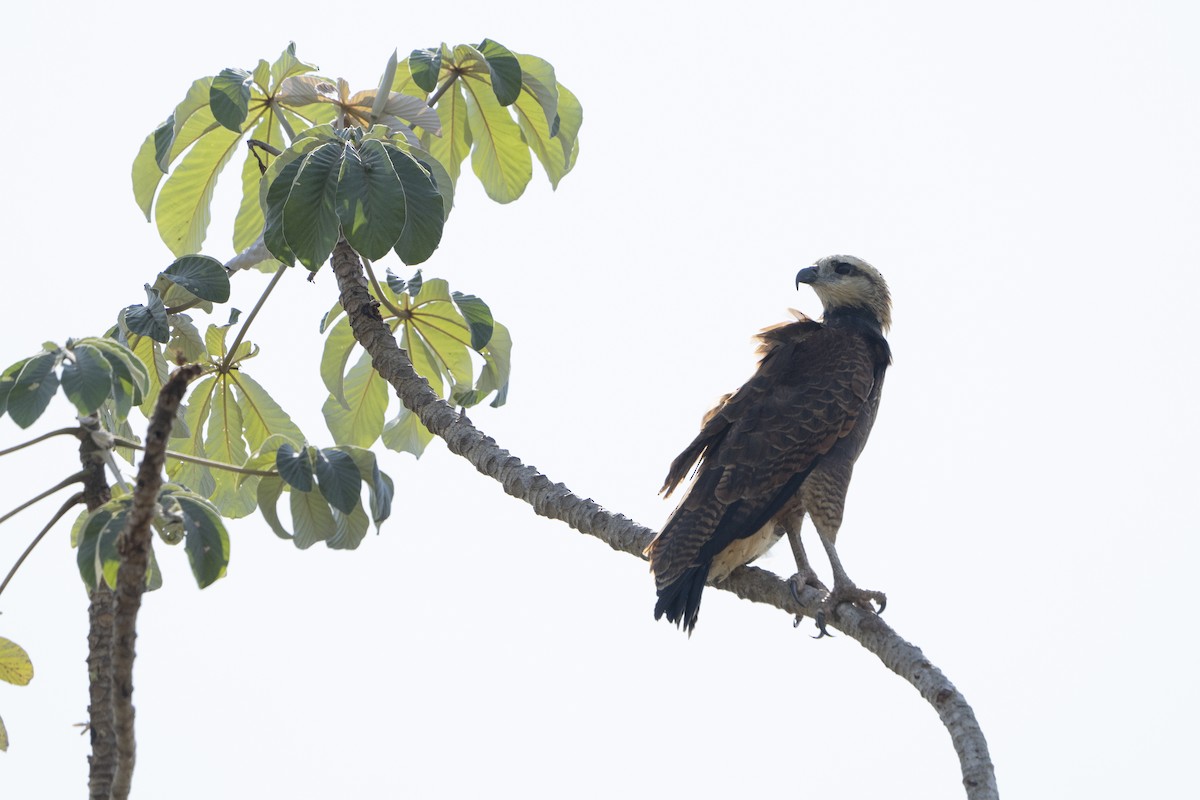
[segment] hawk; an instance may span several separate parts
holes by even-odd
[[[891,323],[891,301],[887,285],[878,271],[857,257],[836,254],[798,272],[795,286],[810,285],[823,304],[823,319],[816,322],[795,311],[796,320],[771,327],[758,334],[760,359],[757,371],[743,387],[724,397],[704,419],[699,435],[672,463],[661,491],[669,496],[698,462],[690,488],[646,551],[657,586],[656,620],[664,616],[691,633],[696,623],[704,583],[723,580],[735,569],[756,559],[787,533],[799,572],[791,580],[793,593],[807,583],[824,589],[809,565],[798,535],[805,513],[811,518],[831,563],[835,583],[816,620],[823,635],[825,612],[834,613],[841,602],[886,605],[883,593],[858,589],[847,575],[834,549],[854,464],[865,445],[876,416],[885,372],[892,358],[884,335]]]

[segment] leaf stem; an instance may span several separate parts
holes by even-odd
[[[398,318],[403,319],[403,312],[389,301],[383,291],[373,271],[370,261],[363,256],[362,260],[365,270],[375,291],[377,297],[382,305]]]
[[[81,491],[68,498],[38,534],[34,538],[17,560],[4,579],[0,584],[0,593],[1,595],[23,563],[33,550],[51,529],[66,513],[69,509],[83,501],[83,492]]]
[[[0,523],[3,523],[13,516],[25,509],[56,492],[74,483],[80,482],[85,476],[85,472],[82,470],[65,478],[57,484],[18,506],[18,507],[0,517]]]
[[[228,349],[219,370],[222,374],[227,372],[236,352],[243,340],[250,326],[263,306],[266,300],[283,275],[286,265],[281,264],[277,269],[275,274],[241,327],[232,344]]]
[[[38,436],[26,442],[8,448],[0,451],[0,457],[4,456],[45,440],[60,435],[71,435],[81,439],[82,435],[80,428],[75,427],[71,428],[61,428]]]
[[[458,78],[459,74],[456,70],[452,69],[447,79],[440,85],[436,89],[427,99],[427,105],[432,108],[450,88]]]
[[[273,477],[278,475],[277,471],[256,470],[237,466],[200,457],[185,454],[169,450],[165,450],[168,458],[250,476],[267,477]],[[121,437],[113,437],[114,445],[140,450],[146,450],[145,446]]]

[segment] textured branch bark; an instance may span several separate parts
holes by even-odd
[[[565,522],[574,529],[599,538],[613,548],[640,557],[656,533],[623,516],[609,512],[591,500],[581,498],[503,449],[432,391],[425,379],[415,373],[411,362],[378,312],[378,303],[370,294],[358,254],[342,239],[333,250],[332,263],[343,303],[356,338],[371,356],[374,368],[393,386],[404,405],[415,413],[428,429],[446,441],[448,448],[500,483],[507,493],[530,504],[539,515]],[[886,666],[913,685],[934,708],[949,732],[960,762],[968,800],[998,800],[998,791],[986,741],[969,705],[951,682],[925,658],[921,650],[900,637],[878,617],[844,603],[829,627],[839,630],[879,657]],[[785,581],[765,570],[743,566],[715,586],[750,601],[771,605],[795,616],[815,616],[824,598],[814,587],[805,587],[798,604]]]
[[[102,581],[89,595],[88,671],[89,689],[89,729],[92,752],[89,756],[89,799],[94,800],[107,800],[116,770],[116,752],[113,723],[111,670],[114,611],[113,593]],[[81,438],[80,459],[83,469],[83,501],[90,512],[112,499],[105,473],[106,452],[89,434],[100,431],[98,421],[92,417],[80,420],[85,433]]]
[[[136,623],[145,587],[151,542],[151,526],[156,514],[168,441],[177,412],[188,385],[202,370],[201,365],[188,365],[178,369],[162,387],[148,427],[144,457],[140,465],[127,524],[117,541],[120,564],[117,575],[116,602],[110,678],[112,686],[113,720],[117,758],[110,796],[115,800],[125,800],[129,795],[136,754],[132,673],[135,657]]]

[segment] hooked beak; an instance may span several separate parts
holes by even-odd
[[[816,266],[810,266],[799,271],[796,276],[796,287],[798,290],[800,283],[809,284],[817,283],[818,275],[818,270]]]

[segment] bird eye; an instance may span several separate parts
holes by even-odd
[[[843,275],[847,275],[851,273],[852,269],[851,265],[844,262],[835,262],[834,268],[837,273]]]

